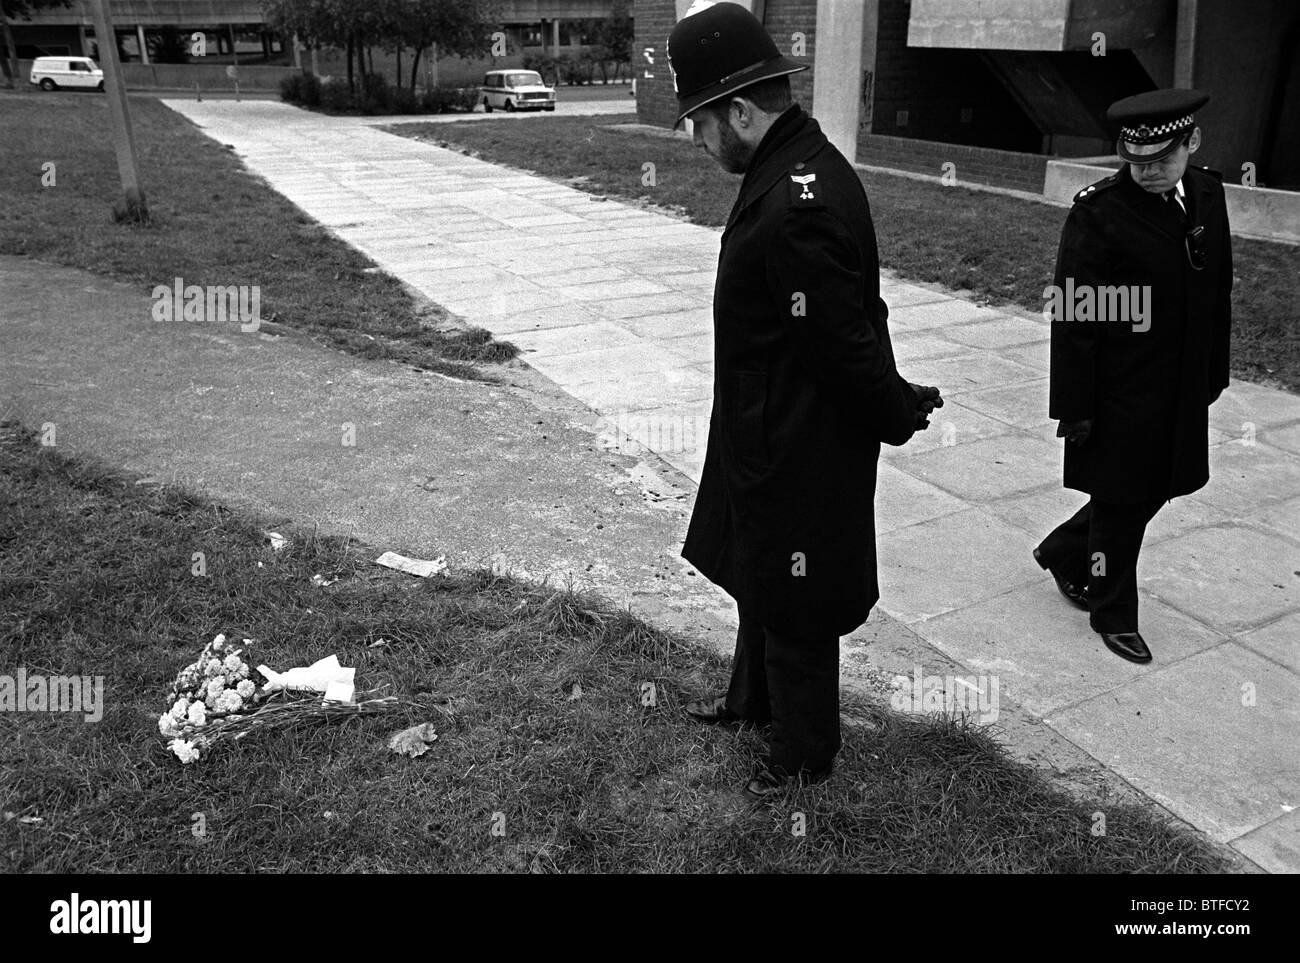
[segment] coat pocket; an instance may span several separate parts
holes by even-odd
[[[746,372],[735,372],[733,423],[733,444],[737,457],[768,462],[769,456],[765,431],[765,406],[767,390],[767,375],[762,372]]]

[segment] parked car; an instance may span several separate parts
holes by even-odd
[[[35,59],[31,69],[29,80],[32,85],[38,85],[43,89],[49,91],[61,88],[79,88],[103,90],[104,84],[104,74],[93,58],[73,56],[43,56]]]
[[[545,84],[540,74],[536,71],[515,69],[489,71],[485,75],[482,87],[482,103],[486,112],[490,113],[496,108],[501,108],[509,112],[520,110],[540,110],[555,111],[556,91]]]

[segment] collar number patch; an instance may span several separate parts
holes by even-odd
[[[803,175],[790,175],[792,181],[797,184],[801,185],[802,190],[799,196],[800,200],[814,199],[815,195],[813,194],[811,186],[815,180],[816,176],[815,173]]]

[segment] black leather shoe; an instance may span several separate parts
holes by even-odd
[[[1061,594],[1073,604],[1086,611],[1089,607],[1085,596],[1086,588],[1082,589],[1076,588],[1073,584],[1050,569],[1041,556],[1039,551],[1036,547],[1033,551],[1034,560],[1044,570],[1050,571]]]
[[[1104,643],[1112,652],[1132,662],[1143,664],[1152,662],[1152,655],[1143,638],[1137,631],[1118,633],[1099,633]]]
[[[760,765],[745,787],[744,793],[752,799],[761,800],[784,794],[794,781],[794,777],[781,775],[764,766]],[[810,785],[822,782],[830,776],[833,768],[832,764],[822,769],[812,771],[801,770],[797,780],[800,785]]]
[[[685,706],[683,711],[696,721],[713,724],[722,723],[738,723],[742,721],[740,717],[726,708],[726,694],[688,702]]]

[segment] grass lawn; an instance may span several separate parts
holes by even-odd
[[[883,266],[906,278],[964,289],[991,304],[1013,303],[1036,312],[1043,308],[1043,288],[1050,283],[1066,210],[1041,203],[892,175],[860,173],[871,203]],[[725,224],[741,179],[723,172],[712,159],[683,139],[608,130],[609,125],[636,122],[635,114],[581,118],[544,117],[521,120],[402,124],[388,130],[471,151],[485,160],[526,169],[594,193],[641,199],[683,213],[696,223],[715,227]],[[1235,377],[1300,390],[1300,248],[1234,237],[1234,321],[1231,368]],[[642,186],[643,163],[655,163],[655,186]]]
[[[12,423],[0,425],[0,674],[103,675],[105,712],[98,724],[69,713],[0,711],[0,872],[706,871],[1077,872],[1199,872],[1225,867],[1206,842],[1143,808],[1066,797],[1007,756],[983,731],[950,720],[904,715],[846,696],[845,746],[831,781],[770,803],[746,805],[737,792],[762,749],[762,733],[700,727],[679,714],[683,701],[724,683],[724,660],[595,599],[475,571],[422,580],[375,567],[367,546],[288,530],[292,545],[277,552],[265,543],[259,522],[179,489],[144,487],[93,462],[66,458]],[[172,678],[217,633],[256,640],[250,661],[283,670],[336,652],[364,689],[388,683],[393,693],[429,707],[289,732],[261,732],[185,767],[165,747],[156,726]],[[425,720],[436,724],[441,738],[418,760],[397,756],[384,747],[387,734]],[[190,574],[195,550],[206,553],[207,576]],[[1106,835],[1091,835],[1097,811],[1106,813]],[[657,687],[654,706],[641,704],[646,681]],[[312,585],[317,573],[339,580],[328,588]],[[207,832],[202,842],[193,833],[200,812]],[[806,836],[795,835],[797,813],[806,819]]]
[[[120,188],[104,96],[81,93],[0,92],[0,254],[24,255],[101,273],[139,285],[146,291],[181,276],[187,284],[261,286],[261,319],[306,330],[323,342],[368,358],[387,358],[460,377],[485,378],[474,364],[512,358],[518,351],[510,344],[493,341],[487,331],[459,326],[439,307],[422,306],[395,278],[373,270],[373,261],[333,236],[246,169],[235,155],[156,100],[133,97],[130,102],[142,179],[153,222],[145,227],[114,223],[111,211]],[[42,186],[45,163],[54,163],[54,185]]]

